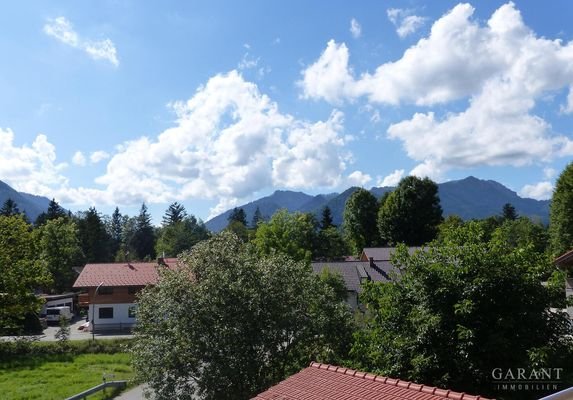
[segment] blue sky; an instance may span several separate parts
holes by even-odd
[[[499,181],[527,198],[549,199],[556,177],[573,156],[573,96],[569,89],[573,84],[572,2],[568,1],[482,1],[473,3],[406,1],[273,1],[146,2],[110,1],[9,2],[0,14],[2,62],[0,68],[0,179],[22,191],[53,197],[73,211],[93,206],[109,214],[117,204],[123,212],[134,215],[145,200],[157,223],[169,202],[179,201],[192,213],[204,219],[221,211],[281,189],[300,190],[310,193],[341,191],[353,184],[368,187],[393,184],[408,174],[428,176],[439,182],[471,176]]]

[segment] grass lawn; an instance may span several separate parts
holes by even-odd
[[[116,353],[114,354],[82,354],[76,355],[68,354],[25,355],[9,361],[0,361],[0,395],[1,399],[22,400],[27,399],[60,400],[81,392],[102,383],[102,374],[114,374],[115,378],[108,378],[108,380],[128,380],[134,375],[129,364],[130,356],[125,353]],[[100,391],[98,395],[89,396],[88,400],[108,398]],[[113,389],[106,389],[109,397]]]

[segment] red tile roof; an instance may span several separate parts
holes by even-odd
[[[483,397],[465,394],[395,379],[388,378],[335,366],[312,362],[309,367],[281,382],[255,397],[254,400],[390,400],[442,400],[446,399],[457,400],[489,400]]]
[[[73,288],[92,287],[96,287],[103,282],[103,286],[144,286],[157,283],[158,277],[158,266],[157,262],[133,262],[127,263],[87,264],[84,268],[74,284]],[[175,266],[177,259],[164,259],[165,264],[171,268]]]

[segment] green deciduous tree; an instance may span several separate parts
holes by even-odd
[[[350,317],[348,307],[337,299],[334,290],[314,275],[307,264],[295,261],[283,254],[260,256],[250,245],[243,242],[230,232],[225,232],[213,238],[197,244],[190,253],[181,257],[181,270],[162,270],[158,285],[143,290],[140,298],[138,312],[138,323],[131,351],[137,379],[148,384],[153,391],[157,400],[172,399],[229,399],[238,400],[251,398],[256,394],[316,359],[326,362],[335,362],[345,355],[350,335]]]
[[[53,283],[52,288],[56,293],[62,293],[71,290],[75,277],[72,267],[83,265],[83,256],[78,235],[78,230],[74,222],[63,218],[49,220],[35,231],[35,240],[37,245],[39,258],[44,262],[52,276]]]
[[[551,249],[554,256],[558,256],[572,249],[573,249],[573,162],[566,167],[557,180],[551,204],[550,213],[550,235]]]
[[[378,227],[383,244],[394,245],[401,242],[411,246],[419,246],[436,238],[439,225],[442,221],[442,211],[438,194],[438,186],[428,178],[421,179],[413,176],[409,176],[401,180],[396,190],[387,197],[378,214]]]
[[[559,367],[558,359],[565,360],[569,357],[571,327],[564,312],[550,311],[553,307],[562,308],[564,304],[562,281],[563,277],[542,253],[536,252],[532,246],[514,248],[499,240],[484,241],[483,227],[479,223],[472,222],[450,230],[441,243],[432,245],[424,251],[409,255],[406,247],[401,246],[394,261],[401,271],[400,278],[391,283],[367,284],[361,300],[367,307],[367,319],[364,328],[358,333],[352,350],[357,367],[404,379],[487,395],[492,394],[491,373],[493,368]],[[525,399],[523,392],[516,398]]]
[[[281,209],[274,214],[268,222],[260,223],[253,242],[261,254],[270,254],[274,251],[284,253],[297,260],[306,260],[310,261],[316,248],[317,238],[317,228],[318,224],[314,216],[308,213],[290,213],[285,209]]]
[[[543,253],[547,250],[548,244],[548,231],[546,227],[540,223],[535,223],[526,217],[520,217],[514,220],[506,219],[498,228],[493,231],[492,239],[504,243],[509,247],[516,248],[532,246],[535,251],[539,253]]]
[[[50,276],[45,264],[37,259],[35,244],[31,226],[26,222],[22,216],[0,216],[0,332],[9,333],[17,332],[23,325],[26,316],[38,312],[42,302],[35,294],[35,290],[50,284]]]
[[[379,244],[379,235],[376,223],[378,208],[378,203],[375,196],[365,189],[357,189],[348,199],[345,206],[343,217],[344,220],[343,225],[345,235],[354,254],[359,254],[364,247],[371,247]]]

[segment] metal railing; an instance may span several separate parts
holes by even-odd
[[[113,381],[105,382],[92,388],[80,393],[73,396],[67,398],[66,400],[85,400],[88,396],[110,387],[117,388],[125,388],[127,385],[127,381],[123,380],[118,381]]]

